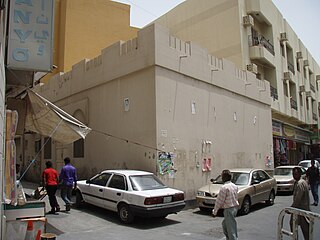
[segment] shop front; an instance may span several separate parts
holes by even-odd
[[[310,140],[311,132],[280,122],[274,120],[272,121],[273,133],[273,140],[274,162],[274,166],[287,165],[297,165],[301,160],[306,159],[311,151],[310,144]]]

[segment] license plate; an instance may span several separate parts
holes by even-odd
[[[213,199],[206,199],[205,198],[204,203],[209,204],[215,204],[215,200]]]
[[[172,202],[172,196],[167,196],[163,198],[163,203],[167,203]]]

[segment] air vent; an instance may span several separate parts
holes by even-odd
[[[316,81],[320,81],[320,75],[316,75]]]
[[[303,63],[304,67],[309,66],[309,61],[308,60],[304,60]]]
[[[305,92],[305,86],[299,86],[299,91],[301,92]]]
[[[247,27],[248,26],[254,26],[254,20],[252,16],[250,15],[245,15],[247,16],[243,16],[243,25]]]

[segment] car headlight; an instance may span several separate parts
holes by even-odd
[[[197,196],[205,196],[205,192],[203,191],[198,191],[197,194]]]

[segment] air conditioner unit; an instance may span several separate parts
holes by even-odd
[[[292,73],[290,72],[284,72],[284,80],[292,80]]]
[[[305,86],[303,85],[304,86],[299,86],[299,91],[301,92],[305,92]]]
[[[311,97],[311,91],[307,91],[306,93],[306,97]]]
[[[304,67],[309,66],[309,61],[308,60],[304,60],[303,63],[303,65]]]
[[[320,81],[320,75],[316,75],[316,81]]]
[[[252,16],[250,15],[245,15],[247,16],[243,16],[243,24],[245,27],[250,26],[254,26],[254,20]]]
[[[302,59],[303,58],[302,53],[301,51],[297,52],[296,51],[297,59]]]
[[[280,33],[280,41],[288,41],[287,34],[286,32],[282,32],[284,33]]]
[[[248,64],[247,67],[247,71],[249,71],[255,74],[259,73],[258,72],[258,68],[256,64],[252,63],[250,64]]]

